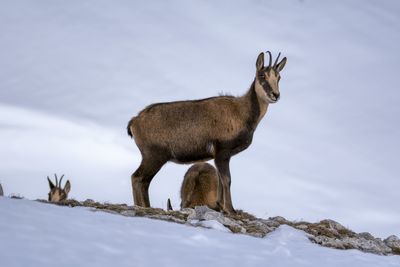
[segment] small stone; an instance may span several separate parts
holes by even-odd
[[[202,221],[203,220],[215,220],[222,224],[233,232],[236,233],[240,232],[241,233],[245,233],[246,229],[241,226],[240,224],[233,220],[224,216],[223,215],[222,213],[214,211],[206,206],[196,206],[194,210],[194,212],[188,214],[187,221],[196,220]]]
[[[334,229],[338,231],[345,230],[347,230],[347,228],[346,228],[339,223],[333,220],[328,219],[320,221],[320,225],[321,224],[328,226],[330,229]]]
[[[308,225],[302,224],[294,226],[298,229],[303,230],[304,230],[308,229]]]
[[[136,216],[136,212],[133,210],[123,210],[125,211],[121,211],[120,214],[128,217],[134,217]]]
[[[281,216],[277,216],[275,217],[270,217],[269,220],[275,221],[281,224],[286,224],[290,222],[283,217]]]

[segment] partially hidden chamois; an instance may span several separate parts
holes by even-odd
[[[50,191],[48,195],[48,201],[53,202],[58,202],[66,200],[68,197],[68,193],[70,192],[71,186],[70,182],[68,179],[63,189],[61,185],[64,175],[62,175],[59,182],[56,174],[54,174],[56,183],[55,186],[48,176],[47,175],[48,184],[49,182]]]
[[[171,161],[178,163],[188,163],[213,159],[219,174],[218,185],[218,195],[217,199],[218,205],[227,213],[235,213],[232,203],[230,190],[231,178],[229,163],[232,156],[244,150],[251,144],[254,132],[258,124],[266,113],[269,104],[277,102],[280,96],[279,87],[280,73],[287,61],[286,56],[278,64],[279,54],[272,66],[272,55],[268,50],[269,58],[269,65],[264,67],[264,53],[260,53],[256,61],[256,75],[247,93],[240,97],[226,96],[219,96],[204,99],[153,104],[147,107],[129,121],[127,128],[129,136],[133,137],[142,155],[141,164],[131,177],[134,201],[135,205],[146,207],[151,207],[148,193],[149,185],[156,174],[166,162]]]
[[[188,169],[184,177],[182,184],[180,193],[181,195],[181,208],[193,208],[196,206],[208,206],[209,208],[218,210],[219,209],[217,201],[218,185],[218,173],[216,169],[211,165],[207,163],[196,163]]]

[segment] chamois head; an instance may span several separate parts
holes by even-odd
[[[269,55],[269,62],[268,66],[264,66],[264,53],[260,53],[257,59],[256,64],[256,69],[255,88],[258,95],[268,103],[274,103],[278,101],[280,96],[279,88],[280,72],[284,67],[288,58],[284,57],[278,64],[278,61],[280,56],[280,52],[273,65],[272,64],[272,56],[270,51],[266,51]]]
[[[59,202],[67,199],[68,198],[68,194],[71,188],[71,185],[68,179],[63,189],[61,187],[62,180],[64,176],[65,175],[62,175],[59,182],[56,174],[54,174],[55,178],[56,185],[53,184],[53,183],[47,175],[47,178],[49,183],[50,191],[48,195],[48,201],[53,202]]]

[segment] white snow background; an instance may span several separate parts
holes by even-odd
[[[2,217],[0,221],[0,256],[1,266],[8,267],[41,266],[39,267],[56,266],[60,267],[67,266],[101,267],[106,266],[169,266],[173,267],[188,266],[198,267],[211,266],[225,267],[242,266],[263,266],[286,267],[294,266],[325,267],[383,267],[400,266],[400,256],[380,256],[353,250],[338,250],[321,247],[310,242],[305,233],[288,226],[282,226],[264,238],[259,238],[207,229],[148,219],[127,217],[100,212],[91,212],[84,208],[72,208],[55,206],[26,200],[16,200],[0,197],[0,209]],[[215,223],[214,228],[220,228]]]
[[[231,160],[233,204],[235,208],[242,209],[261,217],[281,215],[289,219],[315,221],[329,217],[358,232],[367,231],[377,236],[400,235],[399,178],[400,95],[397,76],[400,65],[400,1],[341,1],[293,0],[277,1],[121,1],[91,0],[71,1],[20,0],[0,2],[0,180],[6,194],[19,194],[30,199],[46,198],[48,191],[46,176],[65,173],[72,184],[70,197],[82,200],[90,198],[100,201],[132,203],[130,176],[140,164],[140,154],[135,144],[126,134],[126,123],[149,103],[210,97],[222,92],[237,95],[244,94],[254,78],[256,57],[260,51],[272,50],[274,57],[279,51],[289,59],[280,82],[281,100],[271,107],[257,129],[251,146]],[[171,198],[174,206],[179,207],[179,188],[188,166],[170,163],[164,166],[154,179],[150,189],[151,206],[165,208],[167,198]],[[102,231],[124,231],[116,229],[114,223],[130,226],[155,225],[173,229],[175,234],[190,236],[193,229],[144,220],[115,219],[108,214],[90,215],[92,219],[110,220]],[[268,251],[273,248],[272,241],[257,241],[248,237],[223,235],[229,242],[218,241],[219,237],[202,230],[202,234],[215,246],[248,242],[265,242]],[[304,237],[293,230],[286,229],[272,235],[278,240],[288,234],[301,243]],[[48,207],[56,212],[62,212],[58,207]],[[0,222],[5,223],[3,213]]]

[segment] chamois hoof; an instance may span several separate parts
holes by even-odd
[[[235,209],[231,208],[230,209],[224,208],[223,211],[224,214],[231,215],[236,215],[237,213]]]
[[[220,202],[216,202],[215,205],[215,207],[213,207],[214,210],[218,212],[223,212],[223,206]]]

